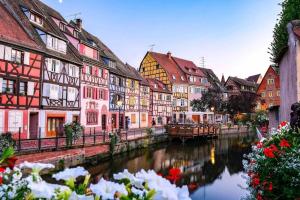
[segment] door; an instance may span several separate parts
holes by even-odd
[[[48,117],[47,122],[47,137],[54,137],[57,136],[55,135],[62,136],[63,132],[64,117]]]
[[[38,135],[38,113],[30,113],[29,120],[29,135],[30,139],[37,139]]]
[[[129,126],[129,117],[127,115],[125,118],[125,129],[128,130]]]
[[[124,127],[124,114],[120,114],[120,120],[119,125],[119,129],[123,129]]]
[[[198,123],[200,123],[200,115],[192,115],[192,118],[193,122]]]
[[[107,122],[106,116],[104,113],[101,118],[102,128],[102,130],[106,130],[106,120]]]
[[[116,114],[112,114],[112,120],[111,125],[112,123],[112,129],[116,129],[117,127],[116,128],[116,123],[117,119]]]

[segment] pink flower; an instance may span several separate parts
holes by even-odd
[[[262,142],[258,142],[256,145],[257,148],[262,148],[263,147],[263,143]]]

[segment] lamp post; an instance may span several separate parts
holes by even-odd
[[[213,111],[213,124],[215,120],[214,119],[215,118],[214,113],[214,109],[216,108],[212,107],[211,108],[212,113]]]
[[[120,126],[121,118],[120,114],[121,108],[123,105],[123,104],[122,100],[118,100],[117,103],[117,105],[119,109],[119,134],[121,131]]]

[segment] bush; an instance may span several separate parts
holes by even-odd
[[[249,190],[251,194],[250,198],[263,199],[296,199],[300,198],[300,134],[298,130],[296,131],[290,128],[288,122],[282,122],[279,127],[278,131],[272,133],[269,139],[263,139],[263,141],[258,142],[256,146],[253,146],[253,150],[247,157],[247,161],[244,161],[244,167],[248,175]]]
[[[267,123],[268,123],[269,119],[266,111],[259,111],[255,113],[254,120],[254,125],[259,126],[261,126]]]
[[[0,136],[0,154],[2,154],[3,150],[8,148],[9,147],[17,148],[16,147],[16,143],[12,137],[12,134],[10,132],[6,132],[8,133],[5,133],[1,135]]]
[[[152,128],[146,128],[146,132],[148,136],[151,136],[153,133],[154,132]]]
[[[83,133],[84,127],[79,124],[79,123],[75,121],[76,122],[69,123],[64,125],[64,130],[66,137],[66,143],[68,147],[72,146],[72,143],[81,137]]]

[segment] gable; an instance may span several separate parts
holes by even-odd
[[[267,83],[268,79],[274,79],[275,84],[275,88],[280,89],[280,78],[277,72],[270,66],[266,72],[257,90],[259,92],[265,90],[266,90],[267,85],[268,85]]]

